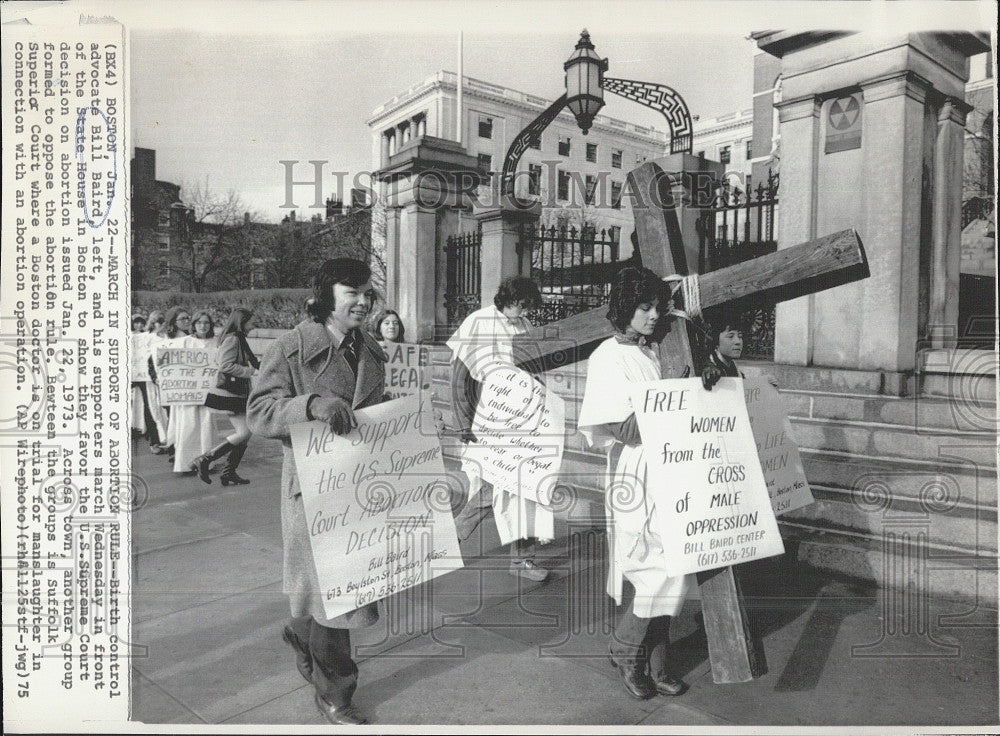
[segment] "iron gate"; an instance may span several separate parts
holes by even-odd
[[[445,303],[449,326],[457,327],[467,315],[479,308],[481,303],[481,232],[477,230],[448,237],[445,245],[446,263],[446,284]]]
[[[713,205],[705,211],[699,231],[700,241],[699,272],[703,273],[719,269],[773,252],[777,249],[776,233],[776,220],[778,213],[778,174],[769,170],[766,182],[744,192],[725,181],[718,187]],[[744,338],[743,357],[771,360],[774,355],[775,311],[773,304],[749,308],[742,315]]]

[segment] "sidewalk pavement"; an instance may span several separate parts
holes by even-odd
[[[361,676],[354,701],[375,724],[539,724],[623,726],[860,725],[982,726],[999,723],[996,601],[959,601],[888,594],[799,565],[762,564],[748,602],[752,624],[762,633],[769,672],[746,684],[715,685],[712,680],[705,637],[697,622],[698,600],[688,601],[670,631],[679,672],[691,687],[683,696],[639,701],[628,696],[607,660],[609,602],[604,593],[604,535],[598,530],[582,530],[540,549],[539,561],[553,571],[547,582],[533,583],[511,577],[491,518],[462,550],[467,567],[389,599],[378,625],[352,634]],[[147,483],[148,497],[141,500],[133,518],[133,641],[146,649],[133,660],[132,719],[150,723],[327,725],[313,704],[311,687],[302,680],[280,632],[290,612],[281,584],[282,550],[279,509],[280,445],[254,437],[240,471],[252,484],[223,489],[216,474],[210,487],[195,477],[175,478],[164,456],[152,456],[144,442],[133,442],[133,471]]]

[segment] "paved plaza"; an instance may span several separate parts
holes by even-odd
[[[602,533],[581,529],[542,549],[552,576],[542,584],[511,578],[491,520],[463,549],[467,567],[389,600],[380,623],[354,636],[361,683],[354,699],[375,724],[758,725],[971,725],[997,723],[997,612],[966,601],[927,599],[904,611],[877,590],[797,566],[765,565],[749,600],[753,623],[763,635],[769,672],[753,683],[713,685],[705,638],[698,622],[699,602],[690,600],[671,631],[680,672],[692,688],[682,697],[635,701],[626,694],[608,663]],[[151,723],[324,725],[280,632],[289,608],[282,591],[279,503],[280,449],[277,443],[253,438],[244,467],[253,484],[234,488],[173,476],[164,457],[150,455],[144,443],[135,444],[134,469],[148,486],[148,497],[134,515],[134,640],[146,649],[134,662],[132,718]]]

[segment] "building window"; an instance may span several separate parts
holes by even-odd
[[[730,164],[731,160],[731,146],[723,146],[719,148],[719,159],[720,163],[725,164]]]
[[[620,182],[611,181],[611,205],[613,209],[621,209],[621,202],[623,186]]]
[[[560,137],[558,144],[558,154],[562,156],[569,156],[570,154],[571,141],[570,137]]]
[[[746,147],[745,155],[747,160],[750,160],[752,157],[752,140],[747,140],[745,145]]]
[[[160,278],[169,278],[170,274],[170,267],[169,263],[166,258],[161,258],[158,263],[158,274]]]
[[[622,169],[623,151],[621,150],[613,150],[611,156],[611,164],[612,168]]]
[[[569,200],[569,194],[570,178],[569,173],[561,170],[558,170],[558,183],[557,198],[560,200]]]
[[[594,197],[597,181],[595,176],[590,175],[586,175],[585,180],[585,185],[586,189],[585,194],[585,203],[590,205],[594,204]]]
[[[528,143],[528,147],[537,150],[541,150],[541,140],[540,136],[534,136],[529,139]]]
[[[492,169],[492,156],[489,154],[481,153],[477,155],[478,165],[481,172],[486,173],[490,172]]]
[[[586,160],[589,162],[596,163],[598,158],[598,145],[594,143],[586,143]]]
[[[158,250],[163,251],[169,251],[170,245],[170,237],[169,233],[165,232],[158,232],[156,235]]]
[[[542,170],[541,165],[529,164],[528,171],[528,193],[531,195],[540,195],[540,185]]]
[[[491,139],[493,130],[493,119],[485,116],[480,116],[478,126],[478,134],[480,138]]]

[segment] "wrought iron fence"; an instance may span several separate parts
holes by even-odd
[[[973,220],[980,219],[987,219],[992,213],[994,209],[994,197],[974,196],[966,200],[962,204],[961,221],[961,227],[963,231]]]
[[[449,326],[458,326],[467,315],[479,308],[481,301],[481,232],[477,230],[448,237],[445,245],[446,263],[446,285],[445,302]]]
[[[550,323],[588,310],[606,303],[614,276],[625,263],[619,260],[620,247],[618,230],[614,228],[598,230],[590,225],[578,230],[574,227],[522,227],[517,249],[520,273],[530,276],[539,285],[544,305],[528,317],[536,326]]]
[[[776,234],[779,176],[769,170],[767,180],[744,192],[725,181],[717,188],[714,204],[703,213],[699,230],[700,241],[699,272],[703,273],[730,266],[777,250]],[[774,359],[775,310],[773,305],[752,306],[741,315],[744,329],[744,358]]]

